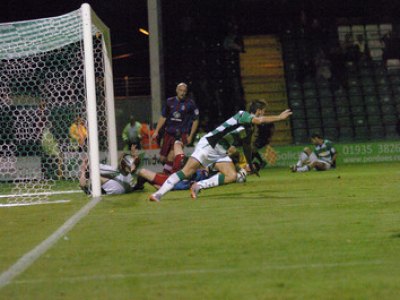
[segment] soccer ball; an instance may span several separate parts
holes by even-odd
[[[245,169],[241,168],[237,173],[237,177],[236,182],[238,183],[242,183],[246,181],[247,171]]]

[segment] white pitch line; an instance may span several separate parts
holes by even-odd
[[[299,264],[295,265],[268,265],[260,268],[238,269],[233,268],[209,269],[199,269],[174,271],[156,272],[137,273],[115,274],[101,275],[82,276],[58,278],[54,280],[50,279],[45,279],[17,280],[12,283],[17,284],[38,284],[46,282],[66,282],[71,283],[87,281],[93,281],[104,280],[108,281],[113,280],[119,280],[128,278],[151,277],[179,276],[186,275],[214,274],[223,273],[250,272],[262,272],[270,270],[282,270],[305,269],[321,269],[326,268],[349,267],[367,265],[381,265],[386,263],[377,259],[373,261],[361,261],[330,263]]]
[[[13,279],[23,272],[30,266],[43,254],[49,249],[63,236],[67,233],[84,217],[88,214],[90,210],[94,207],[101,201],[101,197],[94,198],[75,214],[69,219],[58,229],[44,241],[23,256],[13,265],[7,270],[0,275],[0,289],[11,282]]]

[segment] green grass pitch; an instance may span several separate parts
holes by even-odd
[[[272,168],[263,170],[260,178],[250,176],[245,184],[234,184],[202,191],[196,201],[190,199],[188,191],[172,192],[165,196],[161,203],[152,203],[146,200],[153,188],[149,186],[144,191],[127,195],[106,197],[64,237],[24,272],[0,290],[0,299],[247,299],[399,299],[400,288],[400,162],[390,164],[344,165],[335,170],[326,172],[291,173],[288,169]],[[0,209],[0,273],[4,272],[22,256],[44,240],[90,200],[84,195],[72,194],[64,197],[73,200],[65,204],[41,205]]]

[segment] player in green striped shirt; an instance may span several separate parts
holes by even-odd
[[[311,137],[311,141],[315,148],[312,150],[308,147],[304,148],[303,152],[300,155],[298,162],[294,165],[290,167],[292,172],[304,172],[309,171],[313,169],[320,171],[324,171],[336,167],[336,161],[337,153],[331,141],[325,139],[320,135],[315,133]]]
[[[226,150],[231,146],[241,142],[243,146],[244,153],[251,169],[254,173],[253,167],[251,163],[252,159],[251,139],[253,131],[253,126],[261,124],[275,122],[287,119],[292,113],[289,109],[285,110],[281,114],[272,116],[264,116],[266,108],[266,102],[262,100],[256,100],[251,103],[249,111],[240,111],[226,121],[215,129],[202,137],[196,146],[194,152],[188,160],[183,169],[171,175],[165,182],[160,189],[149,197],[150,201],[160,201],[161,197],[173,188],[176,183],[192,176],[201,166],[207,167],[217,162],[219,163],[219,173],[207,179],[193,184],[191,188],[191,194],[192,198],[196,198],[200,190],[234,182],[239,178],[234,165]]]

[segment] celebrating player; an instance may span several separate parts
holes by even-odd
[[[231,159],[227,153],[229,147],[242,141],[244,153],[248,162],[252,161],[251,139],[253,130],[253,125],[275,122],[287,119],[292,113],[289,109],[285,110],[281,114],[273,116],[264,116],[266,108],[266,102],[258,100],[251,103],[249,112],[244,111],[240,111],[221,125],[201,138],[194,151],[182,170],[170,175],[167,180],[156,193],[150,195],[149,200],[159,202],[161,197],[173,188],[175,184],[191,176],[202,166],[206,167],[217,162],[221,163],[220,168],[220,173],[192,185],[191,190],[191,194],[192,198],[196,198],[201,189],[209,188],[228,183],[235,182],[237,177],[237,173]],[[249,163],[250,168],[254,172],[253,164]]]
[[[303,151],[300,155],[298,162],[294,165],[290,167],[292,172],[305,172],[314,169],[319,171],[323,171],[331,169],[336,167],[336,163],[337,153],[331,141],[324,139],[321,135],[314,133],[311,137],[311,141],[315,148],[312,151],[309,147],[305,147]]]

